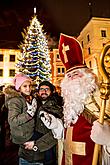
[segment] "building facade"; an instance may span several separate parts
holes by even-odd
[[[14,49],[0,49],[0,85],[7,83],[11,83],[10,82],[14,76],[16,71],[15,66],[15,65],[17,61],[17,57],[20,56],[20,50]]]
[[[59,50],[57,49],[53,49],[51,53],[50,51],[51,56],[50,54],[51,60],[52,74],[52,82],[56,87],[57,88],[60,86],[61,82],[61,81],[63,78],[65,74],[66,70],[62,62],[61,61],[59,53]]]
[[[99,76],[98,66],[98,62],[100,57],[101,52],[105,44],[109,41],[110,41],[110,18],[104,18],[92,17],[90,21],[85,26],[80,33],[80,34],[77,38],[80,42],[82,46],[83,50],[83,53],[86,64],[88,67],[93,69],[94,73],[98,75]]]

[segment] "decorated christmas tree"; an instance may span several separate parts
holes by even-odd
[[[19,46],[21,50],[21,57],[18,58],[18,62],[16,65],[16,66],[20,73],[21,72],[22,72],[31,77],[36,83],[37,84],[39,84],[41,81],[46,80],[50,81],[51,77],[51,71],[50,58],[48,49],[48,45],[45,33],[43,33],[43,31],[42,27],[43,27],[38,20],[36,15],[34,15],[34,16],[30,22],[30,26],[22,33],[24,39],[20,46]]]

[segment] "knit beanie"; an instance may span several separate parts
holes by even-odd
[[[40,87],[44,85],[45,85],[49,87],[52,93],[53,93],[54,89],[55,91],[55,86],[48,81],[44,81],[39,84],[38,90],[39,92]]]
[[[19,90],[20,86],[26,81],[28,81],[32,82],[32,79],[26,75],[22,73],[17,73],[19,74],[16,74],[13,80],[14,86],[15,84],[15,89],[18,90]]]

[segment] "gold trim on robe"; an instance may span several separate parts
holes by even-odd
[[[67,129],[66,138],[64,141],[64,145],[65,157],[65,164],[68,165],[73,165],[74,163],[72,160],[72,154],[82,155],[86,155],[85,146],[86,145],[85,142],[78,142],[72,141],[72,136],[74,127],[70,127]]]

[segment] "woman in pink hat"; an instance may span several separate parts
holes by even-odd
[[[37,152],[36,153],[37,148],[35,147],[34,146],[32,151],[25,149],[25,145],[23,144],[27,141],[30,141],[36,139],[34,131],[35,127],[35,116],[37,108],[37,103],[36,99],[32,96],[32,79],[30,78],[26,75],[22,73],[18,73],[20,74],[16,74],[14,78],[13,83],[14,86],[9,86],[5,87],[4,91],[6,99],[6,103],[5,101],[6,106],[8,109],[8,121],[10,126],[10,130],[12,141],[13,143],[18,144],[19,144],[19,165],[23,165],[25,161],[25,163],[30,165],[30,164],[34,165],[34,163],[38,162],[39,165],[42,165],[43,155],[43,153]],[[36,155],[35,160],[33,159],[34,155]],[[39,136],[41,135],[36,134]]]

